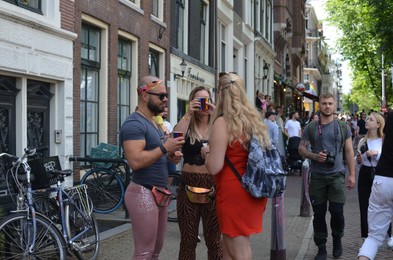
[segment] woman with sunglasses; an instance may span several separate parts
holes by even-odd
[[[262,219],[266,207],[267,199],[255,199],[245,190],[225,160],[225,156],[229,159],[241,175],[245,173],[248,155],[248,145],[252,136],[256,137],[263,147],[270,146],[271,142],[266,125],[262,123],[260,114],[248,99],[243,81],[235,72],[220,74],[217,90],[217,99],[216,108],[212,117],[213,122],[209,139],[209,146],[201,149],[206,159],[205,164],[210,174],[214,175],[216,184],[216,204],[219,223],[222,236],[224,259],[252,260],[252,252],[249,239],[250,235],[262,232]]]
[[[204,237],[208,251],[208,259],[213,260],[222,259],[221,236],[219,230],[214,197],[213,199],[215,186],[214,179],[208,172],[204,164],[205,162],[201,155],[201,148],[208,143],[208,130],[210,119],[214,106],[211,102],[211,94],[209,90],[203,86],[199,86],[192,90],[189,96],[189,106],[188,111],[174,128],[174,132],[179,131],[185,133],[185,143],[182,148],[183,158],[184,159],[181,177],[181,182],[177,197],[177,210],[178,222],[181,236],[179,256],[179,260],[193,260],[197,258],[195,252],[198,240],[198,233],[200,220],[202,219]],[[207,196],[199,200],[193,198],[190,189],[197,190],[195,189],[203,190],[205,194],[200,194],[198,198],[202,196]]]

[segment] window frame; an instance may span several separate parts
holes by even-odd
[[[133,55],[132,50],[134,42],[128,39],[119,36],[118,43],[118,64],[117,69],[118,67],[117,96],[118,94],[117,103],[118,126],[118,130],[120,130],[121,126],[125,119],[131,112],[131,93],[132,71],[133,67],[132,66]],[[127,66],[125,70],[122,65],[119,69],[119,55],[123,53],[124,47],[129,49],[128,54],[129,52]],[[123,80],[128,81],[127,86],[123,89],[121,85],[124,81]],[[122,99],[126,100],[123,104]],[[124,115],[123,116],[123,111],[126,111]],[[126,90],[124,94],[122,90]]]
[[[208,11],[209,7],[208,3],[204,0],[201,0],[200,5],[200,30],[201,28],[200,37],[201,41],[200,46],[200,61],[205,65],[208,59],[207,54],[208,56],[208,54],[206,46],[208,46],[209,34],[208,36],[209,20],[209,13]]]
[[[39,14],[43,15],[42,5],[42,1],[44,0],[34,0],[38,2],[37,3],[38,7],[37,8],[29,6],[30,1],[27,2],[27,5],[23,3],[23,0],[2,0],[4,1],[22,8]]]
[[[81,60],[80,85],[85,82],[85,93],[80,92],[80,137],[80,153],[82,157],[90,154],[90,148],[98,144],[100,135],[100,81],[101,59],[102,33],[100,28],[87,23],[83,23],[81,29],[81,35],[85,34],[84,30],[87,29],[88,38],[87,44],[88,53],[87,58],[82,58],[82,39],[81,42]],[[89,47],[91,43],[90,33],[98,32],[98,37],[95,37],[98,44],[98,50],[96,50],[99,55],[97,60],[91,60],[89,53],[91,48]],[[90,86],[87,82],[89,82],[88,75],[91,73],[96,80],[89,80],[94,84]],[[89,100],[89,86],[92,87],[93,98]],[[89,118],[95,118],[98,120],[94,121],[88,122]],[[89,106],[95,114],[88,113]],[[93,144],[94,140],[96,144]]]

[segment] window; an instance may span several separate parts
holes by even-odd
[[[99,127],[99,84],[100,56],[100,39],[101,35],[99,29],[96,28],[89,25],[82,25],[81,42],[81,59],[82,65],[80,77],[80,152],[83,157],[90,153],[90,148],[96,146],[98,143]]]
[[[265,21],[265,14],[266,16],[265,7],[265,2],[263,1],[260,5],[260,13],[259,24],[260,22],[259,27],[259,32],[262,34],[260,35],[264,35],[263,33]]]
[[[42,0],[2,0],[10,3],[21,7],[37,13],[42,14]]]
[[[188,106],[188,104],[189,106],[188,101],[180,99],[177,99],[177,122],[179,122],[183,116],[187,111]]]
[[[254,25],[254,14],[255,16],[254,9],[254,2],[253,0],[249,0],[248,3],[248,9],[247,7],[248,11],[248,19],[247,23],[251,26],[253,27]]]
[[[200,5],[200,22],[201,32],[200,39],[201,39],[200,44],[200,61],[204,64],[207,57],[206,56],[206,49],[207,41],[206,43],[207,37],[207,30],[206,30],[208,19],[207,8],[207,4],[203,1],[205,0],[201,0]]]
[[[261,32],[261,11],[260,0],[256,0],[255,3],[255,13],[256,11],[255,18],[255,26],[257,31]]]
[[[223,24],[219,22],[219,37],[220,42],[219,51],[219,67],[220,71],[226,71],[226,58],[225,60],[226,54],[226,33],[224,24]]]
[[[271,25],[272,19],[271,21],[272,13],[272,9],[271,2],[267,1],[266,8],[266,15],[265,32],[265,37],[268,42],[271,42]]]
[[[248,50],[247,49],[247,45],[244,45],[244,82],[246,89],[247,92],[248,79],[247,81],[248,75],[248,61],[247,54]]]
[[[149,49],[149,58],[148,62],[149,66],[149,75],[155,76],[158,78],[160,78],[159,67],[159,61],[160,63],[159,57],[160,53],[153,49]]]
[[[306,11],[305,18],[305,28],[308,29],[309,29],[309,11]]]
[[[163,0],[153,0],[151,1],[152,5],[152,10],[151,14],[157,18],[162,21],[163,19]]]
[[[184,1],[186,0],[178,0],[177,2],[176,0],[177,6],[178,19],[177,28],[177,48],[182,51],[184,52],[185,48],[184,40],[185,34],[185,30],[184,32],[185,26],[184,16],[185,10],[185,5]]]
[[[118,72],[118,94],[117,92],[118,98],[118,130],[126,118],[131,112],[131,106],[130,95],[131,83],[132,69],[131,64],[132,56],[131,58],[132,52],[131,43],[124,39],[119,39],[118,44],[118,66],[117,64]]]

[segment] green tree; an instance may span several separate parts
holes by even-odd
[[[350,66],[353,72],[353,87],[349,99],[350,101],[362,106],[366,109],[376,109],[380,106],[381,96],[381,58],[383,53],[388,65],[393,61],[393,22],[393,1],[389,0],[328,0],[326,4],[326,9],[328,13],[328,21],[335,26],[341,31],[341,36],[336,47],[338,52],[342,54],[345,59],[350,61]],[[389,69],[385,71],[389,74],[387,80],[391,77]],[[390,94],[388,97],[391,105],[392,97]]]

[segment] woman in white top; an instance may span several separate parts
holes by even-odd
[[[366,136],[360,140],[356,157],[357,164],[362,164],[359,171],[358,184],[358,194],[360,210],[361,234],[361,238],[367,238],[368,234],[368,223],[367,214],[369,203],[369,199],[373,182],[375,169],[381,154],[383,139],[383,129],[385,125],[384,118],[379,113],[373,112],[366,118],[366,122],[365,126],[367,130]],[[388,233],[390,234],[391,230],[389,229]]]

